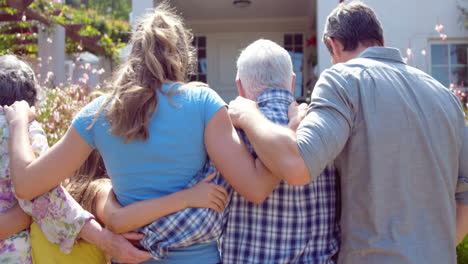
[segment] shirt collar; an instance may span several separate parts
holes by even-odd
[[[369,58],[385,60],[389,60],[401,63],[405,63],[403,59],[399,50],[395,48],[383,47],[369,47],[361,53],[358,57],[361,58]]]
[[[282,89],[267,89],[259,95],[256,99],[257,104],[263,103],[272,100],[281,100],[286,102],[289,104],[295,101],[295,99],[293,95],[290,91]]]

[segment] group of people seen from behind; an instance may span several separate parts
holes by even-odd
[[[382,27],[374,11],[363,3],[353,1],[339,4],[327,18],[323,38],[334,65],[322,73],[314,88],[309,105],[295,103],[294,92],[296,78],[290,56],[285,49],[270,40],[259,39],[243,49],[237,60],[236,84],[239,96],[228,104],[212,89],[202,82],[185,82],[196,64],[196,50],[192,45],[193,35],[173,9],[163,2],[141,20],[131,36],[129,57],[112,76],[109,93],[98,97],[78,112],[62,139],[49,148],[43,125],[34,120],[33,106],[37,103],[38,83],[31,67],[14,55],[0,56],[0,213],[0,263],[26,264],[63,263],[253,264],[257,263],[372,264],[456,264],[456,246],[468,232],[468,131],[462,106],[455,95],[431,76],[406,64],[397,48],[385,47]]]

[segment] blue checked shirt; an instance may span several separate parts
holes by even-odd
[[[144,227],[138,231],[145,235],[140,244],[148,251],[154,259],[159,260],[166,258],[169,250],[177,248],[186,247],[192,245],[213,242],[219,239],[225,227],[226,221],[227,209],[222,213],[218,213],[213,210],[206,208],[188,208],[178,212],[156,220],[156,221]],[[208,158],[204,166],[195,176],[186,188],[192,187],[203,180],[206,176],[217,171],[214,165]],[[222,176],[218,173],[212,182],[224,187],[228,191],[229,200],[232,195],[232,190]],[[229,201],[226,208],[229,208]]]
[[[233,191],[219,173],[212,182],[227,188],[231,200],[223,213],[219,214],[212,210],[205,208],[188,208],[178,212],[159,219],[140,230],[145,236],[140,242],[143,247],[148,250],[154,259],[158,260],[166,258],[169,250],[196,244],[212,242],[218,240],[224,230],[224,237],[222,243],[222,263],[335,263],[331,260],[338,250],[338,237],[339,231],[337,221],[336,181],[333,168],[327,168],[321,177],[313,183],[305,186],[290,186],[282,182],[278,186],[262,205],[256,205],[245,200],[238,193]],[[267,118],[278,124],[287,125],[288,121],[287,113],[289,104],[295,100],[292,94],[284,90],[266,90],[257,99],[260,109]],[[187,187],[187,189],[197,184],[216,169],[212,161],[208,160]],[[246,137],[242,131],[237,131],[253,155],[257,157]]]
[[[291,186],[282,181],[268,197],[263,204],[259,205],[249,202],[236,192],[232,194],[228,215],[227,224],[222,243],[222,260],[224,264],[283,263],[304,263],[325,264],[336,263],[333,259],[339,249],[339,238],[337,186],[334,167],[328,166],[320,177],[309,185],[299,186]],[[293,96],[288,90],[267,90],[258,96],[256,100],[260,110],[268,119],[275,123],[286,126],[288,122],[288,107],[294,100]],[[239,132],[242,138],[252,153],[256,156],[244,132]]]

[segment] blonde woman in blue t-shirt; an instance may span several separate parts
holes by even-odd
[[[165,197],[183,189],[205,162],[208,156],[231,185],[248,200],[259,203],[269,194],[279,181],[264,167],[252,157],[233,127],[223,100],[211,89],[203,85],[185,84],[185,80],[195,62],[194,49],[191,45],[193,37],[190,31],[185,28],[181,19],[165,5],[160,5],[150,14],[145,17],[133,33],[131,40],[132,48],[129,58],[114,75],[113,92],[97,99],[85,107],[76,117],[64,137],[44,155],[36,160],[31,153],[26,131],[30,115],[29,107],[23,102],[5,108],[12,133],[11,169],[17,193],[20,198],[31,198],[45,192],[62,181],[65,175],[71,175],[86,159],[93,149],[98,149],[103,158],[118,201],[125,206],[141,201]],[[167,259],[159,262],[152,261],[146,263],[185,263],[214,264],[220,261],[217,245],[213,243],[194,245],[170,251]],[[145,218],[149,224],[157,217],[179,210],[170,204],[164,204],[157,210],[141,210],[134,214],[137,219]]]

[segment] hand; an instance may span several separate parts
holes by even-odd
[[[110,234],[109,239],[106,239],[106,243],[102,244],[101,248],[105,251],[106,255],[110,258],[114,259],[121,263],[138,263],[146,261],[152,258],[150,254],[146,251],[140,250],[135,247],[135,240],[139,240],[143,238],[142,234],[132,232],[119,235],[113,233],[108,231]],[[132,239],[134,241],[128,241]]]
[[[184,190],[186,194],[187,207],[205,208],[209,208],[219,213],[223,211],[226,205],[228,196],[227,191],[222,187],[216,184],[209,182],[215,177],[217,173],[216,172],[209,175],[202,181],[196,185],[191,188]]]
[[[303,103],[299,105],[297,102],[292,102],[294,103],[291,103],[288,109],[288,114],[289,122],[288,127],[294,131],[296,130],[300,123],[305,117],[307,114],[308,109],[308,105],[304,103]]]
[[[246,117],[250,117],[253,113],[259,112],[258,109],[257,105],[254,101],[238,96],[237,98],[229,103],[229,107],[228,112],[232,121],[233,125],[236,127],[242,128],[243,125]]]
[[[80,232],[80,237],[102,249],[109,258],[113,258],[122,263],[139,263],[151,259],[151,255],[147,252],[138,249],[130,242],[125,238],[128,237],[133,240],[142,238],[142,235],[138,234],[133,234],[119,235],[101,227],[93,218],[84,225]]]
[[[144,238],[144,234],[136,232],[129,232],[125,233],[120,234],[125,237],[132,245],[138,248],[142,248],[142,247],[139,241]]]
[[[7,121],[11,124],[15,119],[19,122],[25,122],[27,123],[33,120],[35,116],[34,111],[34,107],[30,107],[28,103],[27,102],[23,100],[24,101],[18,101],[13,104],[10,106],[3,106],[3,109],[5,113]]]

